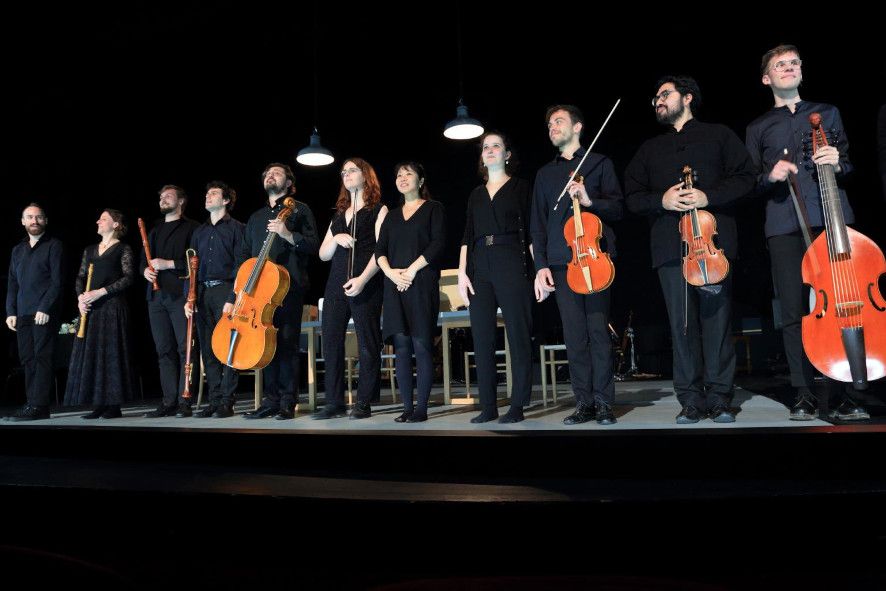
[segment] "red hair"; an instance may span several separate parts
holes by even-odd
[[[364,177],[364,203],[366,207],[371,208],[380,202],[381,198],[381,193],[380,184],[374,168],[367,162],[360,158],[349,158],[344,160],[345,163],[352,162],[360,169]],[[351,193],[345,188],[343,180],[336,204],[336,208],[339,213],[343,213],[351,204]]]

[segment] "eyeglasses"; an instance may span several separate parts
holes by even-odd
[[[679,91],[675,90],[666,90],[657,95],[652,98],[651,103],[653,107],[656,107],[659,100],[663,100],[663,101],[667,100],[667,99],[670,94],[678,92]]]
[[[798,58],[796,58],[789,60],[785,60],[779,61],[775,63],[772,69],[776,71],[781,72],[785,71],[789,67],[794,68],[798,68],[802,66],[802,60]]]
[[[342,170],[340,174],[342,178],[343,178],[348,175],[357,173],[361,171],[359,168],[353,167],[355,168],[350,168]]]

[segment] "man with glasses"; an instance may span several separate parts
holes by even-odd
[[[292,213],[283,223],[276,218],[283,208],[284,198],[295,194],[294,174],[288,165],[274,162],[266,167],[262,175],[263,185],[268,197],[267,203],[252,215],[247,222],[242,247],[237,260],[237,269],[248,259],[259,255],[267,235],[272,232],[278,235],[270,249],[268,260],[284,267],[290,275],[290,287],[281,304],[274,313],[273,324],[278,330],[276,352],[273,359],[263,370],[264,396],[259,408],[244,415],[248,419],[261,419],[274,416],[279,420],[293,419],[299,376],[298,352],[303,300],[309,286],[307,268],[310,257],[318,253],[319,243],[313,213],[305,203],[297,201]],[[228,301],[233,304],[237,295],[231,291]]]
[[[695,208],[707,209],[716,219],[718,246],[731,261],[737,254],[737,231],[732,211],[737,201],[753,190],[754,177],[751,159],[738,137],[726,126],[698,121],[694,116],[701,103],[700,91],[695,79],[683,76],[667,76],[658,82],[652,104],[658,122],[667,127],[666,131],[642,144],[625,171],[626,204],[629,210],[648,217],[651,228],[652,266],[657,269],[669,316],[673,348],[673,385],[682,409],[675,420],[679,424],[695,423],[706,416],[719,423],[729,423],[735,420],[730,404],[732,398],[735,356],[731,332],[731,273],[719,283],[697,287],[688,284],[682,270],[683,245],[679,229],[680,217]],[[685,189],[681,174],[687,164],[698,175],[693,189]]]
[[[59,240],[46,234],[48,219],[42,207],[34,202],[23,210],[21,222],[28,235],[12,251],[8,277],[8,287],[6,303],[7,314],[6,323],[9,329],[16,332],[20,360],[25,373],[26,404],[6,420],[27,421],[49,418],[50,391],[53,381],[53,349],[59,325],[59,308],[62,277],[63,247]]]
[[[747,126],[746,144],[757,171],[756,194],[766,199],[765,231],[770,255],[775,292],[778,300],[785,351],[796,396],[790,415],[791,420],[812,420],[818,416],[818,400],[811,390],[813,382],[813,368],[805,354],[802,343],[801,324],[809,298],[801,277],[801,261],[807,249],[800,218],[806,217],[813,239],[821,232],[824,223],[815,165],[833,164],[838,182],[854,169],[848,158],[848,145],[839,111],[833,105],[801,101],[798,89],[802,81],[802,62],[794,45],[780,45],[765,53],[761,66],[762,83],[772,90],[774,107]],[[830,413],[830,418],[847,421],[868,419],[870,415],[849,396],[851,385],[847,384],[841,404]],[[822,117],[822,125],[830,144],[811,155],[809,145],[811,127],[808,115],[818,112]],[[839,189],[845,222],[853,223],[854,216],[843,189]],[[796,206],[789,192],[790,176],[796,179]]]

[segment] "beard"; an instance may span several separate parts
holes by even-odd
[[[177,207],[169,205],[165,205],[167,206],[160,206],[160,213],[164,215],[175,212]]]
[[[278,194],[285,193],[285,181],[278,183],[271,179],[270,179],[265,183],[264,188],[268,194]]]
[[[684,115],[686,107],[681,101],[679,110],[672,111],[666,107],[664,111],[660,111],[656,108],[656,117],[658,122],[664,125],[672,125]]]
[[[32,236],[37,236],[42,235],[45,231],[45,225],[38,224],[34,224],[26,227],[27,233]]]
[[[562,133],[555,137],[551,139],[553,146],[559,148],[567,144],[571,141],[572,137],[572,133]]]

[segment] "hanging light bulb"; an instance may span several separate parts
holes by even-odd
[[[478,120],[469,117],[467,108],[460,99],[457,109],[457,113],[455,118],[447,123],[444,130],[444,136],[451,139],[461,140],[472,139],[478,137],[483,134],[484,128]]]
[[[320,137],[315,127],[311,136],[309,145],[298,152],[296,159],[300,164],[311,166],[322,166],[330,164],[334,161],[334,157],[330,151],[322,146],[320,142]]]

